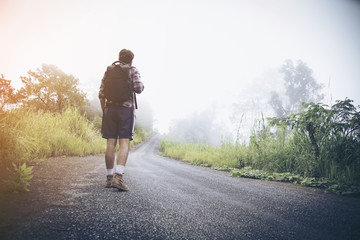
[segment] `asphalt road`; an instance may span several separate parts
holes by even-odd
[[[141,146],[130,153],[124,180],[130,188],[130,192],[119,192],[117,189],[105,189],[104,161],[102,157],[98,157],[95,169],[84,175],[81,182],[77,182],[78,188],[68,188],[69,196],[47,208],[38,210],[36,214],[26,218],[3,238],[8,239],[308,239],[360,239],[360,199],[333,195],[294,185],[231,177],[226,173],[186,164],[180,161],[158,156],[159,136],[153,136]]]

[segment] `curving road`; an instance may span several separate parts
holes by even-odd
[[[130,189],[130,192],[119,192],[115,189],[104,189],[104,161],[102,157],[97,157],[94,169],[83,177],[81,181],[76,183],[80,187],[69,190],[71,196],[63,199],[58,203],[46,208],[19,224],[7,235],[4,239],[308,239],[360,239],[360,199],[331,195],[294,185],[229,177],[227,173],[190,165],[157,155],[160,136],[153,136],[142,145],[130,153],[126,171],[125,180]]]

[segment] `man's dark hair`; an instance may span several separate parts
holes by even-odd
[[[119,61],[124,63],[128,64],[132,63],[132,61],[134,57],[133,51],[132,53],[131,51],[126,49],[122,49],[119,53]]]

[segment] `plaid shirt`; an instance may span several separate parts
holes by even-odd
[[[141,81],[140,73],[139,72],[135,67],[131,67],[129,71],[130,79],[133,83],[133,88],[134,92],[139,94],[144,90],[144,86],[142,82]],[[99,99],[101,100],[105,100],[105,92],[104,94],[105,88],[105,73],[104,76],[102,79],[100,87],[99,95]],[[122,106],[130,108],[134,106],[134,99],[129,99],[122,104]],[[121,65],[125,65],[126,64],[120,63]]]

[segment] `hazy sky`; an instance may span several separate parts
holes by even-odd
[[[139,97],[140,101],[148,101],[153,108],[158,129],[166,129],[170,120],[215,106],[226,110],[235,101],[251,96],[250,92],[258,92],[256,87],[269,88],[279,83],[281,77],[271,74],[280,68],[285,59],[302,60],[313,70],[317,81],[326,84],[325,94],[332,95],[333,100],[347,97],[360,104],[360,5],[357,1],[343,0],[190,0],[169,1],[133,0],[129,1],[115,0],[92,1],[88,0],[0,0],[0,72],[16,86],[20,86],[19,77],[27,75],[27,71],[40,68],[42,63],[55,65],[65,72],[79,78],[81,88],[91,97],[97,92],[106,66],[117,60],[118,52],[123,48],[131,49],[135,54],[134,64],[140,71],[145,87],[144,93]]]

